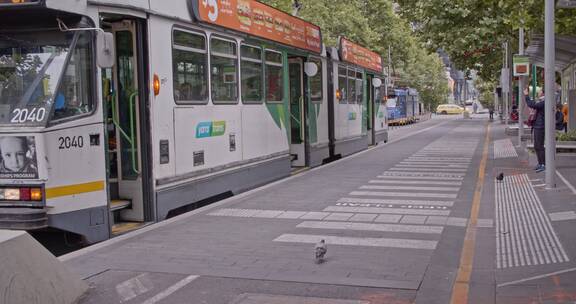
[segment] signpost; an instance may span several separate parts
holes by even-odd
[[[520,55],[514,55],[513,58],[513,75],[514,77],[525,76],[529,76],[529,58],[528,56]],[[521,52],[523,51],[522,49]]]

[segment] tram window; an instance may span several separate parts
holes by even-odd
[[[262,52],[260,48],[243,45],[241,47],[241,77],[242,99],[243,103],[262,103],[263,99],[263,75]]]
[[[356,74],[355,70],[349,68],[348,73],[348,93],[349,91],[348,98],[348,103],[352,104],[357,102],[356,87]]]
[[[338,70],[338,89],[340,90],[341,96],[339,103],[344,104],[348,103],[347,102],[347,91],[348,93],[347,86],[347,71],[345,67],[339,67]]]
[[[174,45],[173,48],[173,74],[174,96],[176,103],[188,103],[203,104],[207,103],[208,95],[208,74],[205,36],[198,34],[175,30],[173,34]]]
[[[265,55],[266,59],[266,71],[265,75],[266,79],[266,99],[268,103],[279,103],[283,102],[283,92],[284,88],[283,83],[283,65],[282,54],[277,52],[266,51]]]
[[[238,84],[237,77],[238,73],[237,52],[236,43],[231,41],[215,38],[211,38],[211,90],[212,102],[215,104],[229,104],[238,102]]]
[[[359,70],[356,74],[356,84],[357,102],[358,104],[362,104],[363,102],[363,73],[360,71]]]
[[[61,119],[91,112],[93,108],[91,86],[93,71],[92,59],[91,34],[85,32],[79,34],[75,49],[72,53],[55,97],[54,105],[53,120]]]
[[[316,75],[310,78],[310,94],[311,102],[314,103],[322,103],[323,95],[323,88],[322,83],[323,85],[322,65],[322,61],[318,59],[312,58],[309,61],[317,65],[318,69],[318,71]]]

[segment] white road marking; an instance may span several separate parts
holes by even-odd
[[[462,181],[464,177],[440,176],[429,176],[417,175],[395,174],[387,174],[385,175],[381,175],[377,176],[377,178],[382,179],[403,180],[409,179],[424,180],[443,180]],[[400,173],[402,172],[397,172]]]
[[[360,189],[365,189],[388,190],[404,190],[427,191],[448,191],[457,192],[461,189],[457,187],[432,187],[410,186],[393,186],[373,185],[365,185],[360,187]]]
[[[370,180],[369,183],[380,184],[391,184],[412,185],[448,185],[461,186],[463,182],[443,181],[437,181],[433,180],[429,181],[425,181],[397,180]]]
[[[442,198],[450,198],[452,199],[457,198],[457,194],[432,193],[418,193],[392,192],[370,191],[354,191],[349,193],[349,195],[364,196],[369,196],[392,197],[419,197]]]
[[[423,177],[458,177],[462,178],[467,174],[465,173],[455,173],[433,172],[407,172],[393,171],[383,172],[380,176],[402,176]]]
[[[144,294],[150,290],[154,287],[152,283],[148,277],[148,273],[144,273],[127,280],[120,283],[116,285],[116,291],[120,298],[121,302],[125,302],[135,298],[140,295]]]
[[[576,189],[561,173],[557,170],[556,169],[556,173],[566,185],[572,192],[575,196],[576,194]]]
[[[414,205],[437,206],[444,206],[449,207],[453,206],[454,202],[452,201],[442,201],[420,200],[402,200],[384,199],[362,198],[353,198],[345,197],[340,199],[339,198],[337,205],[357,207],[367,207],[381,205]]]
[[[450,210],[436,210],[401,208],[393,208],[371,207],[352,207],[332,206],[328,206],[323,211],[330,212],[360,213],[381,214],[390,214],[413,215],[426,215],[447,216],[450,214]]]
[[[194,275],[190,275],[161,292],[154,296],[155,297],[150,298],[141,304],[154,304],[166,298],[172,294],[188,284],[198,278],[198,276]]]
[[[343,230],[367,231],[390,232],[420,233],[423,234],[441,234],[443,230],[443,227],[437,226],[410,225],[398,224],[382,224],[366,223],[344,222],[329,222],[307,221],[308,222],[303,222],[296,226],[298,228],[324,229]]]
[[[522,283],[534,280],[540,279],[557,275],[565,273],[572,272],[576,271],[576,268],[570,268],[566,269],[541,275],[534,276],[518,280],[502,283],[497,285],[498,288]]]
[[[402,162],[400,163],[395,165],[395,167],[419,168],[467,168],[470,166],[468,165],[448,164],[449,163],[444,164],[434,163],[435,164],[427,163],[406,163]]]
[[[393,171],[398,171],[419,172],[424,172],[428,171],[435,172],[465,172],[469,169],[455,168],[400,168],[394,167],[396,168],[391,168],[388,170]]]
[[[324,238],[328,246],[334,245],[353,246],[379,247],[398,248],[413,249],[434,250],[437,245],[437,241],[387,238],[365,238],[343,237],[324,235],[314,235],[292,234],[284,234],[273,240],[276,242],[301,243],[315,244]]]
[[[564,212],[560,212],[550,213],[548,214],[550,218],[551,221],[559,221],[572,220],[576,219],[576,213],[573,211],[566,211]]]

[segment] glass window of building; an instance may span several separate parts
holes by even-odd
[[[283,102],[283,92],[284,88],[283,83],[283,62],[281,53],[267,50],[265,53],[266,65],[265,81],[266,85],[266,101],[270,103],[279,103]]]
[[[263,75],[262,50],[257,47],[242,45],[241,48],[241,77],[242,99],[242,103],[263,103],[263,82],[264,84]]]
[[[203,104],[207,103],[208,97],[208,76],[207,61],[206,40],[203,35],[179,30],[174,30],[173,35],[173,75],[174,97],[176,103],[181,104],[191,103],[194,104]]]
[[[210,43],[211,61],[210,65],[211,73],[211,96],[213,104],[230,104],[238,102],[238,84],[237,77],[238,73],[237,50],[237,46],[235,42],[218,38],[212,38]]]

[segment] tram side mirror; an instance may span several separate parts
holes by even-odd
[[[318,72],[318,67],[315,63],[311,62],[305,62],[304,66],[304,70],[307,76],[310,77],[315,77]]]
[[[382,80],[379,78],[374,78],[373,77],[372,82],[373,87],[378,88],[382,85]]]
[[[97,31],[96,48],[97,46],[97,63],[100,68],[110,68],[114,66],[115,60],[115,56],[114,37],[112,33]]]

